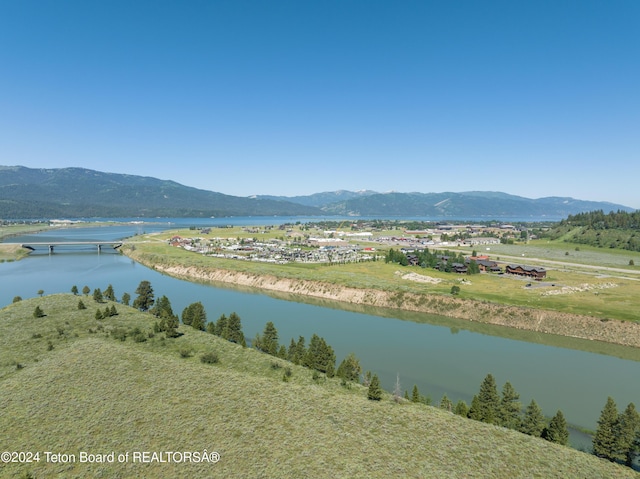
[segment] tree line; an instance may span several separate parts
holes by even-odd
[[[476,261],[472,260],[466,265],[466,258],[460,252],[442,251],[437,251],[431,252],[426,248],[422,250],[417,250],[411,254],[411,258],[414,259],[416,264],[423,268],[431,268],[446,272],[452,272],[452,265],[456,263],[467,266],[467,274],[479,274],[480,270]],[[385,255],[385,263],[395,263],[404,266],[410,265],[410,256],[401,251],[390,248]]]
[[[632,251],[640,251],[640,211],[631,212],[619,211],[605,214],[602,210],[598,210],[569,216],[542,236],[552,239],[557,239],[579,227],[579,230],[569,238],[568,242],[606,248],[617,248]]]

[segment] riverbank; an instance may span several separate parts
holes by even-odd
[[[582,315],[458,298],[448,295],[391,291],[368,288],[356,288],[324,282],[255,274],[208,266],[193,266],[161,263],[155,260],[156,255],[148,255],[136,249],[126,249],[122,251],[136,261],[159,272],[181,279],[227,283],[256,289],[355,304],[438,315],[483,323],[594,341],[601,341],[625,346],[640,347],[640,324],[628,321],[608,320]]]

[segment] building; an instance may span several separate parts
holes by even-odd
[[[538,267],[519,265],[511,264],[506,266],[505,273],[510,274],[514,274],[516,275],[530,277],[536,280],[540,280],[546,277],[546,271],[543,267]]]

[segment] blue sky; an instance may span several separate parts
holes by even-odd
[[[240,196],[257,194],[300,195],[337,189],[416,192],[493,190],[529,197],[560,196],[615,202],[640,209],[640,3],[636,1],[377,1],[373,0],[311,1],[20,1],[0,0],[0,164],[45,168],[78,167],[171,179],[189,186]]]

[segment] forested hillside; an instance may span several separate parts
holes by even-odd
[[[634,251],[640,251],[640,211],[631,212],[619,211],[606,214],[601,210],[571,215],[548,232],[545,236],[551,239],[563,239],[568,242],[607,248],[616,248]]]
[[[172,181],[140,176],[109,173],[80,168],[44,169],[32,169],[19,166],[7,167],[0,166],[0,213],[3,218],[99,217],[201,217],[295,215],[311,215],[324,214],[319,209],[290,202],[239,197],[188,187]]]

